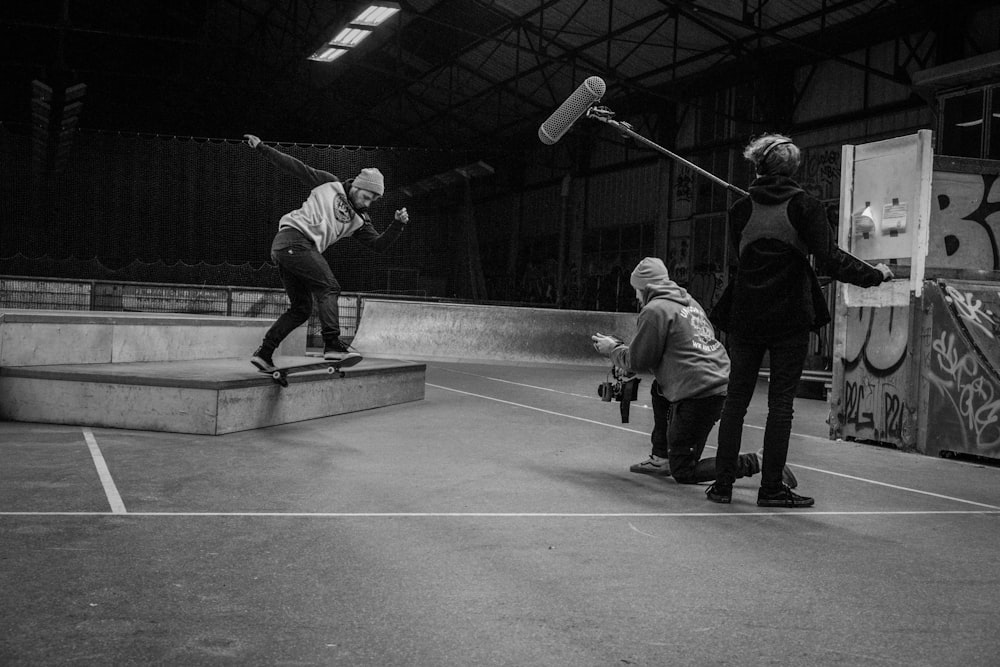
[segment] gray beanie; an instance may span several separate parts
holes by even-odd
[[[630,284],[636,289],[641,291],[651,283],[669,280],[669,276],[667,268],[660,258],[651,257],[647,257],[640,261],[630,276]]]
[[[370,191],[380,196],[384,194],[384,179],[383,174],[376,168],[371,167],[367,168],[363,168],[359,174],[355,178],[352,183],[353,187]]]

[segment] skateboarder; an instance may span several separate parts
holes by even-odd
[[[275,165],[310,186],[311,192],[301,207],[281,217],[271,248],[271,257],[278,267],[278,273],[290,301],[290,306],[267,331],[261,345],[253,354],[250,362],[261,371],[274,370],[273,351],[290,332],[308,320],[316,300],[324,345],[324,360],[345,360],[354,354],[340,338],[338,301],[341,289],[322,253],[332,244],[350,235],[376,252],[382,252],[395,240],[410,220],[405,207],[395,211],[394,220],[381,235],[372,224],[368,208],[384,194],[384,176],[376,167],[363,168],[355,178],[343,182],[331,173],[315,169],[294,158],[266,145],[256,135],[246,134],[245,138],[250,146],[263,154]]]
[[[652,451],[648,459],[630,467],[631,472],[673,477],[676,482],[686,484],[714,481],[716,475],[714,458],[700,459],[710,432],[720,416],[726,395],[730,363],[726,350],[715,337],[713,328],[699,303],[669,277],[667,268],[659,258],[647,257],[640,262],[631,274],[630,282],[642,307],[638,317],[636,334],[628,345],[603,333],[592,336],[596,350],[611,359],[614,365],[631,373],[651,371],[654,376],[651,392],[654,421],[651,437]],[[737,476],[749,476],[760,472],[760,462],[756,453],[750,453],[739,456]],[[796,482],[789,469],[788,480],[793,486]]]

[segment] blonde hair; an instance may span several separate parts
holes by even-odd
[[[788,136],[777,134],[765,134],[751,140],[743,152],[743,156],[754,164],[756,173],[761,176],[768,175],[776,175],[791,176],[797,171],[801,160],[801,152]]]

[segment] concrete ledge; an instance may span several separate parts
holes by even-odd
[[[376,354],[401,359],[431,361],[435,360],[518,365],[562,365],[607,366],[608,360],[595,352],[590,336],[595,332],[616,335],[627,341],[634,336],[637,317],[636,313],[615,313],[552,309],[413,302],[366,299],[358,330],[351,345],[364,354]]]
[[[273,321],[263,319],[197,315],[71,311],[8,310],[0,313],[0,367],[76,364],[100,364],[124,362],[230,358],[235,350],[244,350],[248,359]],[[283,355],[303,355],[306,349],[306,329],[304,325],[285,340],[277,352]]]
[[[425,365],[384,359],[368,359],[347,371],[345,379],[322,371],[292,376],[288,387],[279,387],[270,377],[256,371],[242,358],[189,361],[53,365],[54,366],[0,368],[0,420],[20,421],[215,435],[301,421],[424,399]]]

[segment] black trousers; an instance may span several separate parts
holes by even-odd
[[[721,485],[731,485],[738,474],[738,461],[745,415],[755,389],[764,353],[770,353],[770,379],[768,389],[768,410],[764,434],[761,486],[768,489],[781,488],[782,474],[787,458],[795,397],[808,351],[809,331],[804,331],[781,339],[769,341],[749,339],[730,335],[728,349],[731,362],[730,378],[727,397],[722,412],[716,461],[716,481]]]
[[[668,458],[671,475],[679,484],[695,484],[716,479],[716,458],[701,458],[710,432],[719,419],[726,397],[719,395],[702,398],[685,399],[671,402],[661,395],[658,383],[654,380],[651,391],[654,425],[651,437],[653,455]],[[745,454],[738,462],[737,477],[756,473],[756,467]]]
[[[277,233],[272,244],[271,256],[278,268],[278,273],[290,302],[290,306],[269,329],[264,338],[265,346],[270,346],[272,350],[296,328],[309,320],[315,300],[321,325],[321,334],[325,342],[336,339],[340,336],[339,313],[339,297],[341,289],[327,261],[310,240],[294,229],[284,228]]]

